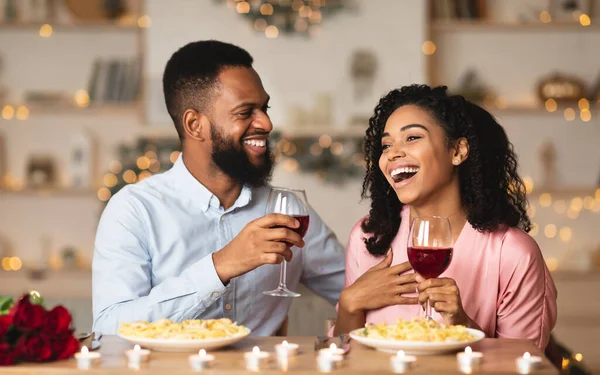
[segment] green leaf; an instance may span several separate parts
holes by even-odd
[[[0,315],[6,315],[12,306],[13,306],[14,302],[12,297],[2,296],[0,296]]]

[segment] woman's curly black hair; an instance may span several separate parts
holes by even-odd
[[[496,121],[490,113],[459,95],[448,95],[446,85],[432,88],[426,85],[410,85],[392,91],[380,99],[369,122],[365,138],[365,156],[367,168],[362,190],[362,198],[371,198],[371,206],[369,216],[362,224],[362,230],[367,236],[364,241],[369,252],[374,255],[384,255],[397,233],[400,225],[402,204],[379,168],[379,160],[382,153],[381,139],[387,120],[394,111],[403,105],[414,105],[428,112],[433,120],[444,129],[448,147],[452,146],[456,140],[463,137],[467,139],[469,146],[468,158],[458,168],[461,203],[470,224],[479,231],[492,231],[503,225],[519,227],[528,233],[531,224],[526,212],[527,204],[525,186],[517,171],[517,158],[503,128]]]

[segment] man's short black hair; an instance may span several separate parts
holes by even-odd
[[[253,58],[247,51],[235,45],[213,40],[208,40],[189,43],[174,53],[166,64],[163,76],[163,91],[168,112],[174,123],[180,139],[183,140],[184,134],[182,123],[183,113],[188,109],[193,109],[204,112],[210,110],[210,103],[218,85],[218,76],[224,68],[233,67],[241,67],[252,68]]]

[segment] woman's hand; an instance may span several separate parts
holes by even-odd
[[[417,298],[402,296],[406,293],[414,293],[418,285],[415,281],[416,273],[405,273],[413,268],[408,261],[391,267],[393,255],[391,249],[385,257],[383,261],[371,268],[357,279],[353,284],[344,290],[340,296],[340,308],[351,314],[363,311],[376,309],[392,305],[403,304],[417,304]]]
[[[428,299],[432,308],[440,314],[444,320],[444,323],[448,325],[463,325],[470,328],[481,329],[464,311],[460,295],[460,291],[454,279],[450,278],[439,278],[425,279],[418,274],[415,279],[418,283],[419,298],[418,299],[419,304],[424,305]]]

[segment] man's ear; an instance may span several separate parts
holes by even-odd
[[[207,117],[203,114],[193,109],[189,109],[184,112],[182,119],[182,124],[185,136],[199,141],[203,141],[207,138],[204,132],[208,130],[208,124],[210,123]]]

